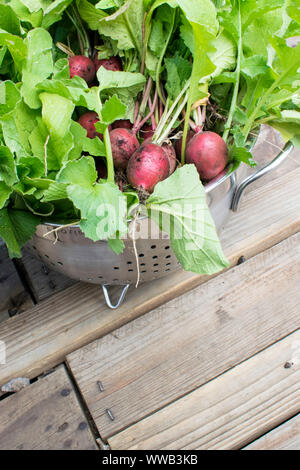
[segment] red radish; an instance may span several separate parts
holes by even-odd
[[[76,75],[79,76],[85,80],[88,84],[92,82],[95,76],[96,71],[95,70],[95,66],[92,60],[87,57],[82,55],[77,55],[79,56],[72,56],[68,58],[69,64],[70,74],[70,78],[72,78]]]
[[[182,137],[178,140],[176,140],[175,147],[176,154],[179,159],[181,159],[182,142],[183,138]],[[186,142],[186,147],[191,139],[195,136],[195,132],[191,130],[188,130]]]
[[[177,162],[175,150],[173,146],[170,141],[162,144],[161,148],[163,149],[168,159],[169,163],[169,175],[170,175],[175,171],[177,164]],[[143,141],[141,145],[142,146],[146,145],[148,143],[152,143],[152,137],[149,137]]]
[[[98,116],[96,112],[87,112],[80,117],[78,121],[81,126],[85,129],[87,130],[87,137],[92,139],[93,138],[98,137],[102,140],[103,139],[103,135],[97,132],[95,128],[95,123],[99,121],[99,120]]]
[[[144,141],[152,137],[153,136],[155,131],[153,129],[151,125],[147,124],[146,124],[141,128],[140,133],[140,137],[144,139]]]
[[[117,57],[112,57],[107,59],[103,59],[99,60],[98,58],[98,54],[97,53],[93,60],[96,71],[97,72],[102,65],[105,69],[113,71],[122,71],[122,65],[120,59]]]
[[[170,142],[165,142],[164,144],[163,142],[162,148],[164,151],[169,161],[169,175],[171,175],[175,170],[177,165],[176,154],[175,150],[173,146]]]
[[[114,166],[118,169],[123,169],[127,167],[128,162],[130,158],[139,147],[140,145],[138,140],[131,130],[124,128],[117,128],[110,131],[110,136]]]
[[[167,178],[169,174],[169,161],[163,149],[156,144],[146,143],[139,148],[132,156],[129,161],[127,168],[127,177],[130,184],[137,189],[142,189],[150,193],[152,193],[157,183]]]
[[[195,135],[189,142],[186,149],[186,163],[194,163],[202,180],[204,181],[208,181],[212,179],[222,172],[226,166],[228,161],[228,151],[224,140],[217,134],[213,132],[207,131]]]
[[[121,128],[132,129],[133,124],[129,121],[131,120],[116,120],[112,125],[113,130],[114,129],[117,128]]]

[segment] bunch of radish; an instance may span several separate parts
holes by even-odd
[[[117,120],[109,128],[109,136],[114,169],[125,175],[130,186],[148,193],[152,193],[157,183],[167,178],[175,171],[177,166],[186,163],[195,165],[202,181],[206,182],[214,178],[223,171],[228,162],[228,153],[225,141],[216,133],[205,130],[206,102],[193,111],[193,115],[189,117],[189,129],[176,130],[176,121],[182,117],[186,118],[186,107],[188,99],[188,82],[171,106],[168,100],[164,99],[161,89],[161,83],[154,83],[152,78],[148,77],[143,93],[139,95],[136,104],[133,122],[128,119]],[[99,59],[97,50],[91,55],[89,44],[84,50],[87,55],[75,55],[70,51],[69,63],[70,77],[79,76],[84,79],[89,86],[93,86],[97,72],[101,66],[113,72],[119,72],[123,70],[123,65],[120,57],[114,56],[103,59]],[[96,131],[95,123],[99,121],[99,116],[93,111],[89,111],[80,116],[78,121],[87,132],[87,137],[103,139],[103,135]]]
[[[150,79],[144,93],[141,103],[137,103],[134,124],[127,119],[115,121],[110,129],[110,139],[113,159],[115,170],[126,171],[128,183],[134,188],[152,193],[157,183],[164,180],[174,172],[179,162],[182,152],[182,136],[175,141],[175,149],[169,137],[177,114],[182,108],[182,102],[176,103],[169,110],[165,110],[160,116],[161,120],[157,123],[153,115],[158,102],[156,91],[151,101],[152,80]],[[218,134],[210,131],[203,131],[203,126],[191,122],[192,129],[188,131],[185,150],[185,162],[196,166],[201,179],[205,182],[214,178],[224,170],[228,161],[228,154],[225,142]],[[95,124],[100,119],[95,112],[87,112],[80,117],[78,122],[87,130],[87,137],[92,138],[98,137],[102,140],[103,136],[96,131]],[[107,60],[108,65],[112,62]],[[151,119],[151,124],[147,123]]]

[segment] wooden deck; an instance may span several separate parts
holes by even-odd
[[[109,448],[118,450],[137,449],[300,449],[300,192],[300,150],[293,153],[282,166],[250,187],[242,200],[239,212],[233,215],[222,233],[222,244],[231,264],[227,271],[210,278],[180,271],[164,279],[130,289],[124,304],[116,312],[106,308],[100,287],[75,282],[49,270],[40,262],[26,254],[19,262],[9,260],[4,245],[0,245],[0,340],[6,345],[6,364],[0,364],[0,449],[90,449]],[[278,136],[266,129],[257,144],[255,154],[261,166],[278,152]],[[19,385],[18,377],[30,379],[30,385],[15,393],[7,393]],[[238,264],[242,256],[245,262]]]

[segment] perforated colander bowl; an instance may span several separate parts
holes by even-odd
[[[78,226],[63,228],[56,232],[52,232],[55,227],[51,225],[42,225],[38,226],[36,234],[29,246],[32,253],[36,252],[41,259],[52,268],[70,277],[81,281],[99,284],[131,284],[137,282],[137,259],[139,264],[140,282],[149,281],[168,274],[180,267],[173,252],[167,235],[161,233],[149,218],[141,218],[136,223],[136,236],[135,241],[137,257],[135,255],[133,239],[129,237],[124,241],[125,247],[123,253],[116,255],[109,247],[106,241],[93,242],[85,237]],[[152,231],[152,239],[136,238],[147,230],[149,226]]]
[[[107,241],[94,242],[86,237],[78,226],[61,227],[54,224],[39,225],[34,236],[27,246],[31,253],[40,258],[48,266],[76,280],[102,285],[107,304],[111,308],[116,308],[120,305],[129,286],[136,283],[138,278],[140,283],[164,277],[179,269],[180,265],[172,250],[170,241],[166,233],[162,233],[154,222],[146,217],[142,217],[136,221],[134,242],[130,237],[124,240],[125,246],[123,253],[116,255],[109,247]],[[230,209],[237,210],[239,200],[245,188],[251,183],[275,168],[287,158],[293,148],[292,144],[288,143],[282,151],[270,163],[253,174],[244,179],[246,168],[243,164],[233,172],[230,167],[205,187],[208,205],[218,231],[220,231],[231,213]],[[118,285],[123,286],[121,295],[117,304],[112,305],[107,290],[107,285]],[[238,185],[237,182],[242,176],[242,180]],[[55,227],[60,230],[54,231]]]
[[[45,264],[67,276],[77,280],[102,285],[110,307],[116,307],[111,305],[108,296],[106,286],[111,285],[124,286],[124,293],[130,284],[136,284],[138,277],[140,283],[160,278],[180,269],[180,265],[173,253],[168,235],[160,231],[155,222],[146,217],[141,217],[135,223],[135,232],[134,241],[130,235],[124,240],[125,248],[122,254],[117,255],[109,247],[107,241],[101,241],[95,242],[85,237],[79,226],[62,227],[54,224],[47,224],[39,225],[33,238],[28,244],[27,249],[34,255],[40,258]],[[235,185],[235,175],[228,170],[215,181],[209,184],[206,188],[208,202],[218,230],[228,217],[230,205]],[[129,227],[129,234],[133,231]]]

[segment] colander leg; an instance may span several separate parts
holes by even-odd
[[[124,299],[130,284],[126,284],[123,288],[120,296],[118,301],[114,306],[111,302],[108,290],[107,291],[107,286],[110,286],[110,284],[102,284],[102,287],[106,303],[109,308],[113,309],[117,309],[122,303]]]

